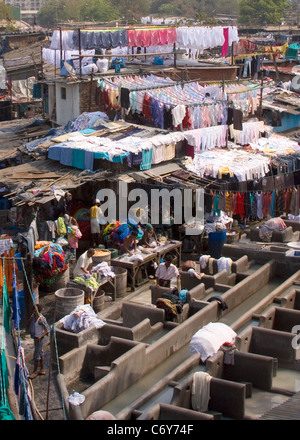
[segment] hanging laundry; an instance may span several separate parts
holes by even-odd
[[[121,92],[120,96],[121,102],[121,107],[127,109],[130,107],[129,90],[126,88],[121,87]]]
[[[239,130],[242,131],[243,129],[242,120],[243,122],[243,114],[241,110],[234,109],[233,112],[233,127],[235,130]]]
[[[258,219],[262,219],[263,217],[263,194],[261,193],[255,193],[256,202],[257,206],[257,215]]]

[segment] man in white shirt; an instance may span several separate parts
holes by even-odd
[[[85,276],[83,275],[87,274],[91,274],[92,260],[92,256],[94,255],[95,251],[94,249],[90,248],[79,257],[74,269],[73,274],[73,278]]]
[[[170,283],[172,278],[179,278],[180,276],[178,268],[173,264],[172,263],[172,256],[171,254],[167,254],[165,258],[165,262],[160,264],[156,270],[155,277],[157,281],[158,284],[163,287],[170,287]]]

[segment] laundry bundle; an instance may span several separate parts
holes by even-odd
[[[64,317],[60,320],[63,324],[65,330],[71,331],[75,333],[78,333],[89,327],[94,326],[97,328],[101,328],[106,323],[98,318],[97,315],[89,304],[84,304],[86,305],[82,305],[75,307],[74,311]]]
[[[111,235],[114,230],[120,226],[120,222],[119,221],[115,221],[110,223],[103,229],[102,233],[103,237],[106,242],[111,241],[112,238]]]
[[[216,353],[223,344],[228,343],[234,343],[237,335],[230,327],[222,323],[218,322],[210,322],[195,333],[192,338],[190,342],[190,353],[200,353],[200,357],[203,364],[207,359],[209,357]]]
[[[40,248],[35,250],[34,254],[33,263],[33,274],[36,282],[43,286],[50,287],[59,275],[67,270],[68,266],[65,260],[65,254],[62,248],[59,244],[54,243],[50,243]]]
[[[98,275],[99,276],[104,278],[109,277],[114,278],[115,276],[115,272],[114,272],[112,267],[108,265],[109,264],[105,261],[102,261],[104,262],[98,264],[92,268],[92,272],[96,272]]]
[[[73,281],[76,283],[83,285],[88,288],[93,292],[95,292],[98,290],[99,286],[99,285],[95,278],[91,275],[86,275],[82,276],[79,276],[74,278]]]

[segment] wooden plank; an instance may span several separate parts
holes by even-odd
[[[51,172],[47,173],[36,173],[32,172],[28,173],[16,173],[16,172],[11,175],[12,176],[6,176],[10,178],[25,179],[47,179],[51,178],[51,179],[59,177],[60,176],[56,174],[58,173]]]

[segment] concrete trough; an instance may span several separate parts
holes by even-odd
[[[92,326],[78,333],[74,333],[63,328],[63,324],[60,322],[55,323],[55,333],[57,344],[51,343],[52,354],[56,354],[56,345],[59,357],[71,350],[82,347],[90,343],[102,345],[109,344],[111,337],[115,336],[123,339],[135,341],[140,341],[154,334],[162,329],[165,315],[164,310],[123,301],[123,322],[106,319],[104,319],[105,325],[100,328]]]
[[[191,420],[214,420],[214,415],[208,414],[177,406],[163,403],[159,403],[154,405],[146,411],[142,412],[135,411],[136,420],[172,420],[178,421]]]
[[[274,261],[269,261],[252,274],[242,279],[239,284],[232,286],[222,294],[229,307],[221,312],[217,302],[210,303],[190,297],[190,301],[186,306],[190,309],[195,306],[193,315],[189,313],[187,318],[182,323],[169,323],[169,331],[154,342],[149,344],[134,340],[124,340],[124,336],[118,337],[106,334],[106,346],[99,345],[99,335],[93,334],[96,342],[92,344],[87,344],[88,335],[84,335],[81,342],[86,344],[61,356],[59,360],[61,369],[60,380],[71,419],[84,419],[93,412],[102,408],[104,404],[110,401],[130,386],[148,373],[152,371],[172,355],[188,344],[194,334],[202,327],[210,322],[216,322],[268,283],[275,275],[276,265]],[[270,378],[272,374],[272,362],[268,359],[262,360],[261,356],[272,358],[282,358],[289,354],[291,361],[295,353],[283,346],[281,353],[274,349],[264,352],[264,346],[270,343],[275,330],[261,329],[256,329],[251,328],[251,332],[247,334],[246,340],[238,339],[241,351],[251,353],[248,359],[249,364],[260,366],[265,370],[266,386],[270,387]],[[244,413],[245,385],[240,383],[237,373],[231,372],[231,378],[235,378],[237,382],[217,377],[220,372],[214,372],[217,382],[213,382],[214,397],[223,395],[223,402],[227,402],[223,407],[213,409],[229,417],[242,418]],[[122,309],[117,319],[122,317],[122,321],[114,324],[112,319],[107,325],[115,326],[114,331],[133,329],[148,319],[150,327],[160,326],[165,324],[162,310],[128,301],[122,303]],[[89,371],[93,376],[95,381],[93,385],[84,390],[85,401],[78,408],[68,404],[68,388],[79,379],[86,368],[88,358],[93,359],[89,363]],[[236,400],[237,404],[235,412],[228,412],[228,402]],[[266,299],[265,304],[272,303],[273,298],[278,295],[278,288],[275,293],[270,294]],[[283,286],[292,285],[300,274],[296,274]],[[249,382],[259,383],[259,378],[251,376],[248,370]],[[247,365],[247,359],[240,357],[239,361],[242,365]],[[110,351],[107,361],[103,363],[102,356],[106,354]],[[180,399],[170,404],[181,407]],[[229,377],[229,371],[224,370],[224,377]],[[291,334],[283,342],[288,345]],[[272,333],[259,333],[259,330]],[[96,363],[101,358],[101,364]],[[148,333],[144,329],[140,332]],[[116,349],[117,345],[123,349]],[[202,285],[199,290],[204,290]]]

